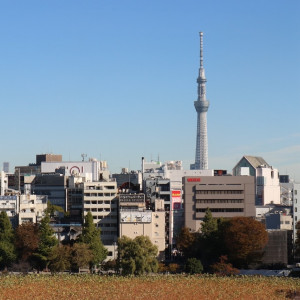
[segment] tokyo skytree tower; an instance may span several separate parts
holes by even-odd
[[[198,169],[203,170],[208,169],[208,153],[207,130],[207,113],[209,106],[209,102],[206,98],[206,82],[205,71],[203,65],[203,34],[204,33],[200,32],[200,62],[199,75],[197,79],[198,87],[198,97],[197,101],[194,101],[194,105],[197,112],[197,128],[196,145],[195,164],[190,167],[193,169]]]

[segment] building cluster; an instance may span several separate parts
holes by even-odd
[[[116,257],[116,243],[118,238],[124,235],[133,238],[140,235],[147,235],[158,248],[160,259],[171,259],[176,249],[176,236],[184,226],[195,232],[201,230],[201,223],[208,207],[214,217],[230,218],[236,216],[253,217],[265,224],[272,241],[272,236],[282,244],[273,243],[273,247],[284,247],[274,259],[287,264],[289,244],[295,242],[296,232],[296,225],[299,219],[300,205],[297,198],[300,185],[290,180],[288,175],[279,176],[278,170],[272,167],[261,157],[245,156],[233,167],[232,174],[228,174],[226,170],[184,170],[181,161],[170,161],[165,163],[141,160],[141,170],[129,172],[125,167],[119,174],[110,174],[106,162],[92,159],[74,162],[63,161],[61,155],[45,154],[36,156],[36,163],[25,166],[17,166],[13,173],[1,171],[0,210],[6,212],[14,226],[30,221],[39,222],[43,216],[48,202],[62,208],[66,213],[58,213],[50,221],[59,240],[74,239],[81,232],[84,216],[90,211],[97,227],[101,228],[101,238],[109,253],[109,260]]]

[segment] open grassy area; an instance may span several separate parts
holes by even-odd
[[[224,277],[206,276],[160,275],[140,277],[121,277],[89,275],[42,275],[10,276],[0,276],[0,299],[101,299],[200,299],[284,299],[288,298],[293,299],[297,291],[300,296],[300,279],[290,278],[268,277]]]

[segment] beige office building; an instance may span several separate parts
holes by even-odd
[[[255,217],[255,185],[253,176],[204,176],[192,177],[188,176],[183,178],[183,190],[185,227],[189,228],[193,231],[198,231],[201,227],[201,223],[205,215],[207,208],[211,210],[213,217],[219,218],[217,217],[227,218],[239,216],[244,217]]]
[[[138,236],[148,236],[153,244],[157,246],[160,255],[158,256],[162,257],[166,248],[165,243],[165,213],[164,209],[163,200],[155,200],[155,211],[147,210],[145,204],[145,198],[144,194],[120,194],[119,198],[119,205],[120,209],[119,214],[119,233],[120,237],[125,236],[129,237],[133,239]]]

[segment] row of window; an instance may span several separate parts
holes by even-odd
[[[84,193],[84,196],[87,197],[109,197],[116,196],[116,193]]]
[[[243,203],[244,201],[240,199],[216,199],[202,200],[198,200],[200,199],[196,200],[196,203]]]
[[[280,224],[290,224],[290,221],[287,221],[283,222],[285,221],[280,221]]]
[[[115,208],[85,208],[85,211],[88,212],[115,212],[118,210]]]
[[[117,227],[117,223],[101,223],[97,225],[99,226],[97,227],[115,227],[116,228]]]
[[[94,186],[85,186],[85,189],[88,190],[103,190],[107,189],[112,190],[117,188],[113,185],[111,186],[96,186],[92,185]]]
[[[104,215],[100,215],[96,216],[93,216],[94,219],[102,220],[103,219],[107,220],[108,219],[117,219],[117,215],[110,215],[102,216]]]
[[[101,235],[116,235],[117,232],[115,231],[101,231]]]
[[[109,205],[117,203],[115,201],[111,201],[107,200],[103,201],[98,201],[94,200],[92,201],[86,201],[83,203],[88,204],[109,204]]]
[[[210,211],[213,212],[225,212],[229,213],[234,212],[242,212],[245,210],[242,208],[210,208]],[[199,209],[197,207],[196,212],[198,212],[205,213],[207,209],[201,209],[203,208]]]
[[[196,190],[196,194],[243,194],[244,191],[242,190]]]

